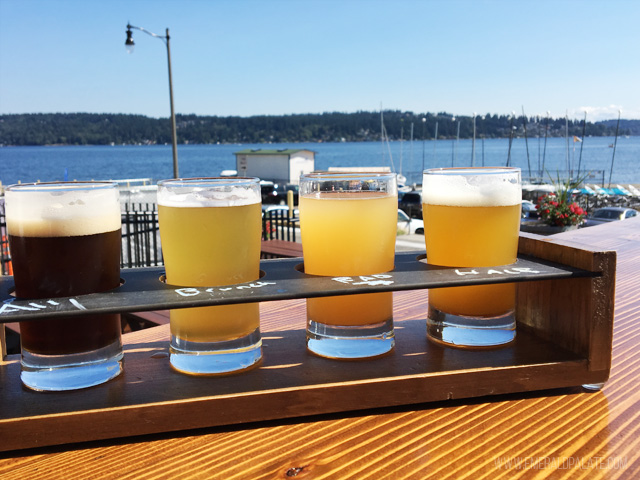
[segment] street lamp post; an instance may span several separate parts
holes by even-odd
[[[172,132],[173,174],[174,172],[174,178],[179,178],[178,167],[177,144],[176,122],[175,117],[173,94],[171,61],[169,29],[167,27],[165,36],[158,35],[143,28],[127,24],[127,38],[124,45],[129,53],[133,52],[134,43],[132,37],[132,29],[137,29],[153,37],[158,38],[164,42],[167,49],[168,71],[169,86],[170,106],[170,116]]]

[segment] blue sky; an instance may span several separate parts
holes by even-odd
[[[590,121],[612,118],[640,118],[640,0],[565,0],[199,0],[0,0],[0,113],[71,112],[130,113],[167,118],[169,106],[166,48],[161,41],[134,30],[135,52],[127,55],[124,46],[127,21],[161,35],[170,28],[175,105],[177,113],[207,115],[240,115],[373,111],[383,108],[421,112],[447,112],[459,115],[514,112],[558,117],[583,118],[586,109]]]

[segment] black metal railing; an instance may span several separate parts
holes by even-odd
[[[129,268],[159,266],[164,265],[159,233],[158,212],[155,204],[123,204],[122,222],[121,268]],[[298,217],[290,218],[286,209],[267,210],[263,215],[262,222],[262,238],[266,240],[279,239],[295,242],[298,234]],[[0,273],[7,275],[13,275],[5,220],[4,205],[0,203]]]
[[[272,240],[277,239],[295,242],[297,231],[299,228],[299,219],[294,216],[289,216],[289,210],[284,208],[278,208],[263,212],[262,219],[262,240]]]
[[[0,275],[13,275],[11,260],[9,250],[8,237],[6,227],[6,221],[4,209],[4,204],[0,202]]]
[[[125,204],[122,218],[121,267],[126,268],[142,267],[163,265],[163,260],[159,233],[158,212],[155,204]]]

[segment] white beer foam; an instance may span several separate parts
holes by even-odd
[[[256,188],[233,187],[222,191],[209,189],[205,187],[174,187],[166,188],[159,185],[157,201],[159,205],[170,207],[187,208],[216,207],[227,207],[251,205],[261,202],[261,196],[260,191]]]
[[[58,190],[36,191],[13,191],[9,189],[5,193],[7,228],[9,234],[13,235],[31,237],[48,237],[81,236],[109,232],[121,229],[121,215],[118,189],[77,190],[65,191]]]
[[[488,178],[484,175],[469,177],[454,175],[425,175],[423,181],[422,200],[424,204],[471,207],[488,206],[508,206],[520,204],[522,200],[522,193],[520,184],[516,182],[510,182],[508,178],[494,179],[491,183],[487,182]]]

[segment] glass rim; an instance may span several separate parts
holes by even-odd
[[[257,177],[194,177],[190,178],[178,178],[161,180],[157,182],[158,187],[196,187],[200,186],[204,187],[234,185],[234,186],[243,185],[260,184],[261,180]]]
[[[118,187],[118,183],[111,181],[56,181],[54,182],[35,182],[14,184],[6,187],[5,191],[18,192],[43,192],[66,191],[93,190],[109,189]]]
[[[318,172],[304,173],[300,175],[300,180],[305,179],[340,179],[347,180],[365,178],[382,178],[386,177],[393,178],[397,178],[398,173],[392,172],[377,172],[373,171],[351,172],[325,171],[316,171]]]
[[[486,166],[484,167],[443,167],[427,169],[423,170],[423,175],[482,175],[505,174],[521,173],[521,167],[508,167]]]

